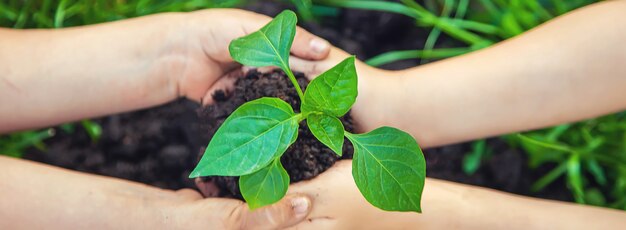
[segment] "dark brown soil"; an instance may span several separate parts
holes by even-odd
[[[77,124],[73,133],[67,133],[59,129],[55,129],[56,136],[45,141],[47,147],[45,152],[33,148],[25,154],[24,158],[42,162],[74,170],[116,177],[137,181],[168,189],[177,189],[195,186],[192,180],[187,178],[197,158],[197,151],[208,143],[208,139],[205,133],[199,129],[200,123],[195,111],[199,106],[193,102],[181,100],[161,107],[106,117],[93,120],[102,125],[103,133],[98,142],[93,142],[82,128]]]
[[[241,105],[248,101],[263,97],[277,97],[289,103],[295,111],[299,113],[300,103],[296,90],[282,70],[260,75],[257,71],[252,71],[243,78],[238,80],[233,91],[227,96],[223,91],[216,92],[213,96],[217,103],[201,110],[200,117],[203,122],[202,130],[208,130],[208,135],[212,137],[217,130],[228,116]],[[303,121],[300,125],[298,138],[282,157],[281,161],[289,175],[292,183],[312,178],[328,169],[340,158],[331,150],[316,140]],[[213,180],[220,190],[220,197],[234,197],[242,199],[238,186],[238,177],[204,177],[204,181]],[[349,142],[345,141],[342,158],[352,158],[353,149]],[[354,130],[348,113],[342,120],[344,127],[349,131]],[[304,90],[308,84],[307,78],[300,74],[296,74],[297,81]]]

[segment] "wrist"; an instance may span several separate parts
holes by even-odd
[[[379,127],[386,125],[390,125],[388,121],[394,113],[392,110],[398,98],[395,94],[397,94],[400,88],[399,76],[396,76],[393,71],[387,71],[363,65],[358,67],[359,73],[359,94],[351,113],[355,121],[356,132],[368,132]]]
[[[168,101],[173,100],[181,96],[179,90],[179,82],[189,63],[189,55],[190,47],[188,47],[189,41],[188,29],[186,21],[188,17],[188,13],[164,13],[153,16],[154,20],[146,22],[153,24],[150,29],[154,32],[154,37],[146,39],[154,39],[156,42],[147,41],[145,42],[154,44],[149,48],[154,50],[153,65],[151,69],[149,82],[161,82],[157,88],[164,94],[164,98]],[[145,85],[151,87],[147,91],[155,90],[149,83]]]
[[[228,53],[228,41],[224,37],[222,29],[218,28],[225,22],[219,10],[204,10],[186,13],[173,13],[161,14],[165,19],[161,27],[165,28],[160,43],[157,61],[159,74],[167,81],[171,99],[186,97],[192,100],[201,101],[212,84],[230,67],[226,65],[230,60]],[[207,19],[215,19],[220,21],[212,23]],[[222,57],[225,53],[227,56],[226,60]]]
[[[105,186],[101,189],[107,198],[108,213],[116,213],[109,217],[110,220],[115,220],[115,228],[130,229],[148,228],[155,229],[171,229],[176,227],[175,225],[179,218],[178,211],[180,207],[185,201],[180,195],[173,191],[161,189],[133,182],[119,181],[123,183],[117,183],[111,186]]]

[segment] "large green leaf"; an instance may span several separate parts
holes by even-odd
[[[412,211],[421,212],[420,202],[425,180],[425,162],[423,154],[415,140],[409,134],[394,128],[382,127],[365,134],[351,134],[346,132],[346,136],[354,144],[353,175],[357,186],[368,202],[377,207],[389,211]]]
[[[238,176],[252,173],[269,164],[271,160],[278,157],[295,141],[298,129],[298,120],[299,116],[295,114],[289,104],[277,98],[261,98],[244,104],[232,113],[214,135],[198,165],[190,175],[192,177],[215,175],[226,176]]]
[[[307,119],[307,124],[313,135],[321,142],[334,151],[337,155],[341,156],[344,139],[344,128],[340,120],[335,117],[330,116],[322,114],[311,114]]]
[[[254,209],[277,202],[285,196],[290,181],[289,176],[283,167],[280,161],[280,158],[276,158],[271,164],[251,174],[245,175],[240,177],[239,182],[240,190],[250,209]]]
[[[278,15],[269,23],[259,30],[248,35],[234,40],[230,43],[229,50],[232,58],[236,61],[244,65],[261,67],[264,66],[276,66],[281,68],[286,71],[289,67],[289,62],[288,60],[291,46],[295,35],[297,19],[296,15],[291,11],[284,11]]]
[[[357,94],[357,77],[354,63],[355,59],[353,56],[346,59],[337,65],[322,74],[310,82],[305,92],[304,99],[300,110],[304,113],[317,111],[326,113],[326,114],[338,117],[342,116],[347,113],[356,100]]]

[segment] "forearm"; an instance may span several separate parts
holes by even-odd
[[[0,133],[15,130],[45,126],[78,119],[143,108],[166,102],[173,99],[177,96],[176,84],[169,75],[176,66],[175,55],[168,55],[169,49],[164,41],[179,39],[174,31],[180,26],[179,14],[164,14],[91,26],[54,30],[18,30],[0,29]]]
[[[163,227],[164,222],[153,222],[157,220],[167,221],[167,215],[166,211],[160,212],[158,200],[177,200],[176,192],[163,190],[136,183],[110,178],[80,173],[31,162],[0,156],[0,202],[0,229],[81,229],[106,228],[114,229],[139,227],[144,228],[150,228]]]
[[[587,7],[558,18],[522,35],[487,49],[400,72],[388,77],[388,89],[383,89],[375,102],[369,105],[377,110],[369,120],[373,121],[367,129],[382,125],[396,126],[412,133],[425,148],[512,132],[533,129],[590,118],[626,109],[626,47],[624,43],[626,36],[626,19],[622,16],[626,9],[626,1],[609,1]]]
[[[427,229],[452,229],[460,227],[464,229],[569,229],[615,229],[626,224],[626,212],[562,202],[545,200],[520,196],[483,188],[432,179],[427,179],[423,199],[423,213],[408,220],[407,224],[414,224],[414,226],[421,226]]]

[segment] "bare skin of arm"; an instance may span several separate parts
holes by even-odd
[[[208,229],[259,229],[288,227],[304,219],[310,208],[310,200],[303,195],[288,196],[276,204],[251,212],[245,203],[235,199],[215,198],[203,199],[199,193],[190,189],[176,191],[160,189],[142,184],[119,179],[81,173],[42,164],[0,156],[0,198],[0,229]]]
[[[385,71],[357,63],[357,71],[359,75],[359,96],[352,113],[362,131],[368,131],[384,125],[400,128],[412,134],[423,147],[432,147],[513,132],[535,129],[573,121],[577,121],[624,110],[626,106],[626,20],[623,15],[626,10],[626,1],[608,1],[582,8],[546,23],[524,34],[486,49],[464,55],[401,71]],[[328,60],[316,62],[294,60],[294,68],[308,71],[313,77],[348,56],[342,50],[333,49]]]
[[[486,49],[469,54],[402,71],[385,71],[357,63],[359,78],[359,96],[351,112],[361,133],[385,125],[401,128],[412,134],[424,148],[432,147],[513,132],[535,129],[626,110],[626,17],[626,1],[608,1],[582,8],[548,22],[531,31]],[[291,191],[308,193],[314,197],[312,221],[302,223],[297,229],[315,228],[392,229],[544,229],[616,229],[626,225],[626,212],[573,204],[522,197],[492,190],[431,179],[427,179],[423,196],[423,214],[384,212],[374,208],[363,199],[350,176],[350,162],[343,162],[316,179],[293,186]],[[328,60],[316,62],[292,60],[293,67],[315,76],[348,56],[342,50],[333,49]]]
[[[302,230],[309,229],[482,229],[618,229],[626,225],[626,212],[563,202],[543,200],[504,193],[489,189],[428,178],[426,181],[422,198],[422,213],[387,212],[374,207],[365,200],[354,183],[351,172],[351,161],[345,159],[311,181],[302,182],[290,187],[290,192],[309,194],[314,199],[313,208],[307,219],[293,228]]]

